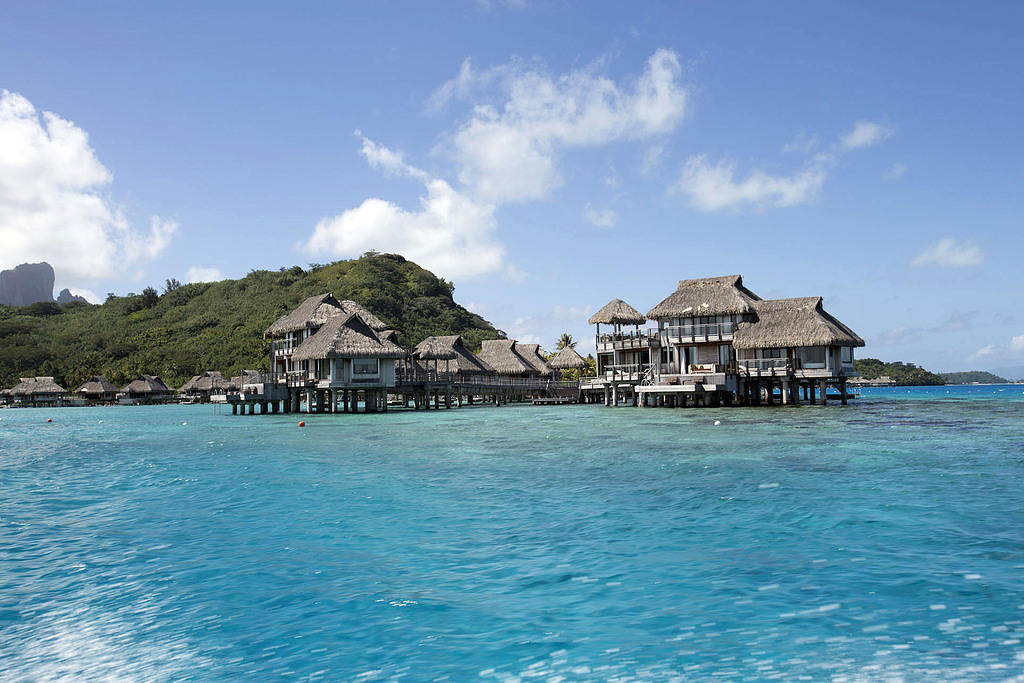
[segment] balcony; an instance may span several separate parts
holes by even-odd
[[[679,344],[705,342],[731,341],[737,324],[730,322],[721,322],[723,323],[693,324],[674,326],[668,326],[661,328],[662,341],[665,345],[674,343]]]
[[[283,358],[290,357],[294,349],[298,344],[288,340],[278,340],[271,343],[271,356],[275,358]]]
[[[611,352],[615,350],[628,350],[647,349],[652,345],[657,346],[659,342],[658,330],[654,328],[643,330],[624,331],[612,333],[604,333],[597,336],[596,341],[597,352]]]

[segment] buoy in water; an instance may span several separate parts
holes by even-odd
[[[182,423],[182,426],[187,426],[187,421]]]
[[[49,418],[45,421],[48,423],[52,423],[52,419],[50,418]]]
[[[721,422],[720,420],[716,420],[714,423],[715,426],[717,426],[721,424]]]
[[[299,421],[298,426],[299,427],[305,427],[306,425],[305,421]]]

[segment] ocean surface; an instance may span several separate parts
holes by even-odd
[[[361,415],[299,416],[230,416],[211,406],[0,410],[0,680],[88,680],[503,680],[1003,680],[1024,678],[1024,385],[868,390],[851,406],[695,409],[512,406]]]

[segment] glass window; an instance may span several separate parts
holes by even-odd
[[[378,374],[379,368],[379,360],[375,358],[355,358],[353,361],[353,375],[374,375]]]

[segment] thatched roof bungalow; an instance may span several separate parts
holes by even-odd
[[[575,351],[572,347],[566,346],[548,361],[548,367],[553,370],[559,371],[575,369],[580,370],[587,368],[588,364],[586,360]]]
[[[121,391],[120,397],[124,403],[159,403],[166,402],[172,399],[174,390],[164,383],[160,377],[141,373],[137,378],[124,387]]]
[[[824,370],[836,375],[844,367],[852,374],[853,367],[852,348],[865,346],[864,340],[823,308],[821,296],[759,301],[754,304],[756,320],[739,324],[733,338],[733,345],[737,351],[741,365],[766,369],[762,366],[786,364],[796,370]]]
[[[179,388],[178,392],[185,396],[201,399],[208,399],[215,394],[223,394],[227,392],[231,389],[231,382],[218,371],[208,371],[202,374],[194,376]]]
[[[115,401],[119,390],[117,386],[107,380],[103,375],[98,376],[94,376],[77,389],[75,393],[81,398],[93,402],[111,402]]]
[[[499,375],[527,377],[542,374],[529,362],[520,355],[517,349],[517,344],[516,340],[500,339],[494,340],[484,340],[478,358],[489,366]]]
[[[395,386],[395,360],[406,356],[406,351],[392,341],[381,339],[359,313],[353,313],[347,316],[335,316],[327,320],[315,333],[300,344],[291,355],[292,363],[301,364],[307,377],[328,386],[346,386],[355,383]]]
[[[425,364],[434,359],[436,367],[441,367],[437,364],[443,361],[446,371],[461,376],[478,376],[496,374],[494,370],[480,357],[474,354],[465,344],[461,335],[445,335],[428,337],[415,347],[412,353],[414,360],[421,361]]]
[[[341,304],[330,292],[309,297],[300,303],[298,307],[289,313],[279,318],[265,330],[264,337],[280,337],[287,334],[303,330],[314,330],[324,324],[330,318],[341,314],[342,308]]]
[[[18,384],[10,390],[10,397],[13,403],[22,405],[43,406],[54,406],[61,405],[67,393],[65,389],[56,383],[53,377],[32,377],[28,378],[21,378]]]

